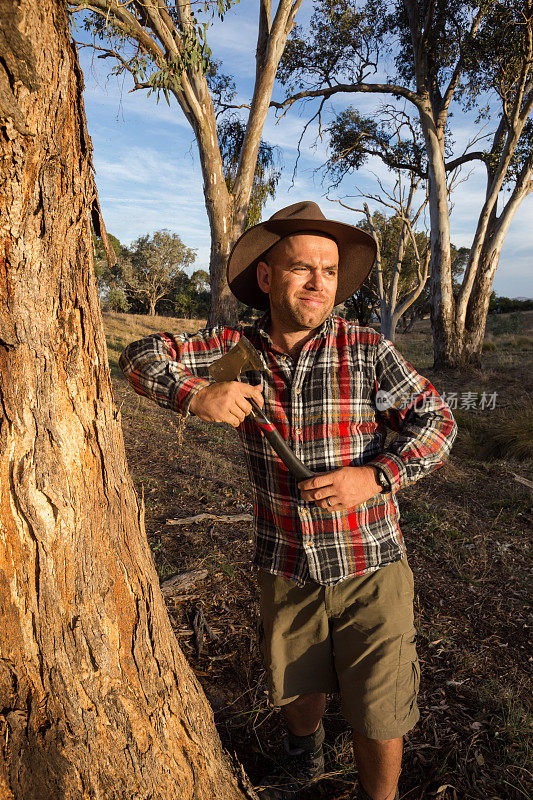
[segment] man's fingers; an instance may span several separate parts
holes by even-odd
[[[334,502],[333,499],[330,499],[330,503],[328,505],[327,499],[325,500],[320,500],[317,504],[321,509],[333,511],[339,510],[344,508],[343,504],[339,502]]]
[[[236,399],[236,404],[239,409],[243,411],[244,415],[247,416],[253,410],[251,405],[246,398],[241,396]]]
[[[260,384],[254,386],[246,384],[239,384],[242,388],[242,394],[246,397],[254,398],[253,399],[261,409],[264,405],[263,388]]]
[[[316,490],[312,491],[311,493],[314,500],[325,500],[330,497],[333,497],[332,487],[330,486],[324,489]]]
[[[298,483],[298,487],[302,490],[307,491],[333,485],[333,472],[323,473]]]
[[[233,427],[237,428],[241,423],[244,419],[244,415],[240,418],[235,414],[231,412],[229,412],[227,420],[228,424],[229,424]]]

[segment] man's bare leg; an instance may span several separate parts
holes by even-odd
[[[354,731],[353,736],[354,754],[362,786],[372,800],[394,800],[396,789],[400,773],[403,748],[403,737],[386,740],[378,740],[370,739]]]
[[[295,736],[307,736],[313,734],[317,729],[325,711],[326,701],[326,695],[323,693],[309,693],[301,696],[287,705],[282,706],[282,710],[289,729]]]

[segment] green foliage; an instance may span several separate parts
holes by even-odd
[[[210,19],[215,12],[221,20],[225,14],[238,0],[218,0],[194,4],[187,25],[182,24],[174,3],[169,0],[163,0],[164,9],[174,24],[180,45],[170,54],[157,55],[149,50],[136,36],[132,26],[131,30],[113,14],[111,2],[107,13],[95,10],[86,15],[83,22],[84,28],[107,46],[117,59],[110,74],[120,75],[127,71],[132,74],[137,84],[148,90],[148,95],[156,91],[158,101],[161,92],[170,106],[170,93],[183,89],[182,75],[188,72],[206,74],[210,68],[211,52],[207,42],[207,34],[210,24]],[[146,36],[158,33],[151,29],[150,18],[141,4],[130,4],[127,9],[144,30]],[[198,14],[203,14],[207,19],[200,19]]]
[[[321,84],[330,85],[341,76],[343,82],[358,82],[365,72],[368,54],[377,48],[384,31],[383,20],[389,17],[386,0],[374,0],[362,4],[354,0],[317,0],[310,22],[308,34],[304,35],[302,26],[295,26],[288,42],[277,73],[278,80],[290,89],[295,90]]]
[[[372,216],[374,226],[380,242],[383,278],[385,285],[389,285],[391,280],[396,261],[398,245],[404,221],[397,215],[387,216],[377,210]],[[408,237],[406,245],[399,282],[399,295],[405,294],[413,288],[417,281],[415,252],[411,241]],[[429,243],[425,232],[417,232],[415,236],[419,253],[423,255]],[[365,230],[370,230],[368,222],[365,218],[355,224]],[[372,280],[375,281],[375,271],[372,271]]]
[[[161,313],[172,316],[204,318],[208,314],[210,297],[208,271],[201,269],[194,271],[190,277],[184,270],[192,265],[196,257],[194,249],[186,247],[179,236],[167,230],[162,230],[150,235],[139,236],[130,247],[124,247],[115,236],[108,235],[117,256],[117,264],[109,269],[101,240],[94,235],[95,265],[102,308],[109,311],[140,313],[157,309]]]
[[[427,86],[434,113],[440,113],[446,90],[455,72],[460,76],[453,96],[468,110],[477,108],[479,121],[494,116],[494,97],[500,97],[503,114],[510,114],[521,83],[521,72],[527,50],[529,31],[524,21],[530,17],[526,0],[487,0],[483,2],[448,0],[424,0],[413,4],[424,26],[424,48],[418,55],[427,73]],[[371,83],[375,73],[387,71],[385,82],[416,91],[416,61],[406,3],[381,0],[316,0],[308,31],[296,26],[287,45],[278,70],[279,80],[291,91],[327,88],[339,84]],[[340,114],[329,128],[332,152],[327,165],[336,185],[345,173],[358,169],[369,154],[377,155],[389,166],[412,165],[423,175],[426,171],[425,147],[416,118],[418,112],[385,107],[378,121],[350,108]],[[530,120],[523,130],[505,180],[514,180],[533,151],[533,125]],[[485,163],[494,169],[498,163],[505,140],[503,135],[483,156]],[[444,149],[448,154],[453,143],[447,129]],[[471,24],[478,14],[480,22],[477,29],[471,33]],[[528,81],[533,77],[532,65],[529,64]]]
[[[375,315],[379,315],[379,308],[380,304],[375,285],[375,279],[373,273],[364,283],[355,294],[348,298],[345,304],[345,315],[348,320],[356,321],[363,326],[368,326]]]
[[[525,328],[525,320],[522,313],[519,310],[507,316],[498,318],[493,318],[491,321],[490,330],[493,335],[512,334],[519,334],[524,332]]]
[[[109,266],[102,239],[93,232],[92,236],[93,242],[93,258],[95,274],[97,279],[97,283],[99,291],[106,291],[108,288],[115,287],[120,280],[121,270],[118,264],[113,267]],[[108,239],[118,259],[124,250],[119,240],[113,235],[108,233]]]
[[[520,461],[529,460],[533,451],[533,402],[519,407],[513,408],[503,419],[499,420],[497,425],[491,426],[491,430],[484,431],[480,438],[481,452],[486,459],[512,459]]]
[[[204,292],[209,291],[210,282],[210,278],[209,273],[205,270],[197,270],[193,272],[190,278],[190,282],[195,292]]]
[[[209,274],[204,270],[197,270],[189,277],[184,271],[180,274],[164,303],[164,307],[173,315],[184,318],[204,318],[208,314],[210,298],[209,283]]]
[[[112,288],[108,290],[102,303],[102,310],[109,311],[120,312],[124,313],[130,311],[130,303],[126,295],[124,288],[121,287],[117,288]]]
[[[533,310],[533,299],[518,299],[498,296],[495,291],[492,291],[489,303],[489,314],[509,313],[515,311],[522,311]]]
[[[178,235],[164,229],[156,232],[151,236],[147,235],[139,237],[126,251],[125,256],[121,259],[122,279],[127,290],[147,304],[150,313],[154,313],[158,301],[176,287],[184,270],[194,262],[196,255],[196,250],[186,247]]]
[[[329,135],[330,155],[326,164],[326,173],[332,177],[334,186],[338,185],[345,176],[358,170],[370,155],[378,155],[387,166],[394,169],[401,165],[408,165],[419,174],[425,174],[427,170],[427,162],[424,145],[419,123],[409,118],[404,114],[402,120],[395,114],[380,114],[379,123],[372,117],[362,117],[355,108],[350,107],[338,115],[326,131]],[[401,138],[405,128],[408,138]]]
[[[262,210],[268,199],[274,197],[277,185],[281,176],[280,157],[280,149],[261,140],[259,148],[246,224],[246,229],[260,222]],[[245,126],[239,118],[234,115],[222,121],[218,127],[218,136],[226,183],[228,190],[232,191],[236,178],[240,155],[244,140],[245,132]]]

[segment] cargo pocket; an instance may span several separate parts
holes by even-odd
[[[395,718],[398,723],[406,722],[417,710],[416,703],[420,680],[420,670],[416,647],[416,630],[414,628],[402,635],[400,647],[395,697]]]

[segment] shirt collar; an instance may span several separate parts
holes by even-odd
[[[253,326],[260,336],[262,336],[269,344],[272,348],[274,346],[271,338],[268,332],[271,318],[270,313],[270,308],[263,315],[256,320]],[[314,338],[324,337],[324,339],[333,328],[333,314],[330,314],[317,331]]]

